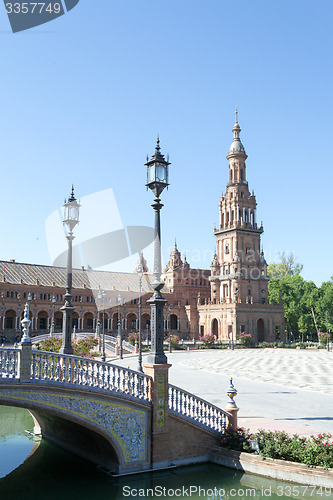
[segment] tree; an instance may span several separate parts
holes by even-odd
[[[303,265],[296,262],[295,256],[291,251],[288,255],[284,252],[280,252],[279,257],[281,262],[277,263],[273,263],[269,265],[267,271],[268,275],[272,278],[280,279],[287,276],[292,276],[299,275],[303,269]]]

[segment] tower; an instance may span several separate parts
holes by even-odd
[[[234,301],[240,302],[267,304],[268,283],[266,262],[261,248],[260,239],[263,232],[263,226],[258,227],[256,219],[256,209],[257,205],[254,193],[250,193],[246,176],[246,162],[247,156],[243,145],[240,139],[240,127],[238,122],[236,109],[236,119],[233,129],[233,140],[227,156],[229,172],[229,179],[225,194],[221,196],[219,205],[220,219],[219,228],[214,230],[216,237],[216,258],[213,262],[216,279],[212,274],[211,281],[211,303],[223,302],[230,303]],[[219,273],[215,273],[218,267]]]
[[[233,134],[233,140],[227,155],[229,177],[225,193],[220,199],[219,206],[219,226],[213,230],[216,237],[216,251],[211,266],[211,274],[210,278],[211,292],[210,301],[206,304],[198,306],[200,334],[214,334],[222,341],[235,341],[241,332],[250,333],[254,343],[265,341],[284,340],[284,310],[282,304],[276,306],[268,303],[268,286],[267,265],[261,245],[261,236],[263,232],[263,224],[258,225],[256,212],[257,204],[254,192],[250,192],[247,179],[246,166],[247,155],[240,138],[241,129],[238,122],[237,108],[235,122],[232,130]]]

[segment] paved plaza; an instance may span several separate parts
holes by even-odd
[[[238,391],[236,402],[239,409],[239,425],[254,431],[260,428],[285,430],[290,433],[298,433],[306,436],[322,432],[333,432],[333,353],[322,350],[253,349],[243,350],[204,350],[176,351],[167,354],[170,365],[170,383],[180,387],[223,408],[228,400],[225,394],[231,376]],[[114,360],[115,364],[137,369],[137,357],[130,356],[122,360]],[[147,357],[143,356],[143,364]]]

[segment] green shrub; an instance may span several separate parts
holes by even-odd
[[[98,341],[94,337],[78,338],[74,337],[72,340],[72,346],[74,351],[74,355],[84,357],[89,357],[98,356],[98,353],[91,352],[97,347]],[[58,353],[60,350],[62,343],[62,338],[58,337],[49,337],[39,343],[39,349],[43,351],[52,351]]]
[[[214,344],[216,340],[216,336],[212,334],[206,334],[208,335],[201,336],[200,339],[202,342],[204,346],[209,347],[213,345]]]
[[[332,435],[327,433],[313,435],[308,438],[302,437],[296,434],[291,436],[284,431],[268,431],[261,429],[256,433],[250,435],[248,430],[241,428],[236,430],[227,429],[221,438],[221,443],[223,447],[240,451],[252,452],[249,442],[250,439],[257,440],[259,445],[259,452],[261,456],[301,463],[310,466],[320,466],[329,468],[333,468],[333,448]]]

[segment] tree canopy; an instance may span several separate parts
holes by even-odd
[[[314,338],[317,332],[316,325],[319,331],[326,331],[326,312],[327,310],[328,328],[331,331],[333,327],[333,276],[329,281],[325,282],[319,287],[312,281],[306,281],[300,274],[303,267],[301,264],[297,263],[293,254],[286,255],[285,253],[280,253],[280,262],[268,265],[268,274],[271,278],[268,287],[269,301],[278,305],[281,294],[285,310],[285,327],[287,331],[291,333],[293,338],[302,338],[305,340]]]

